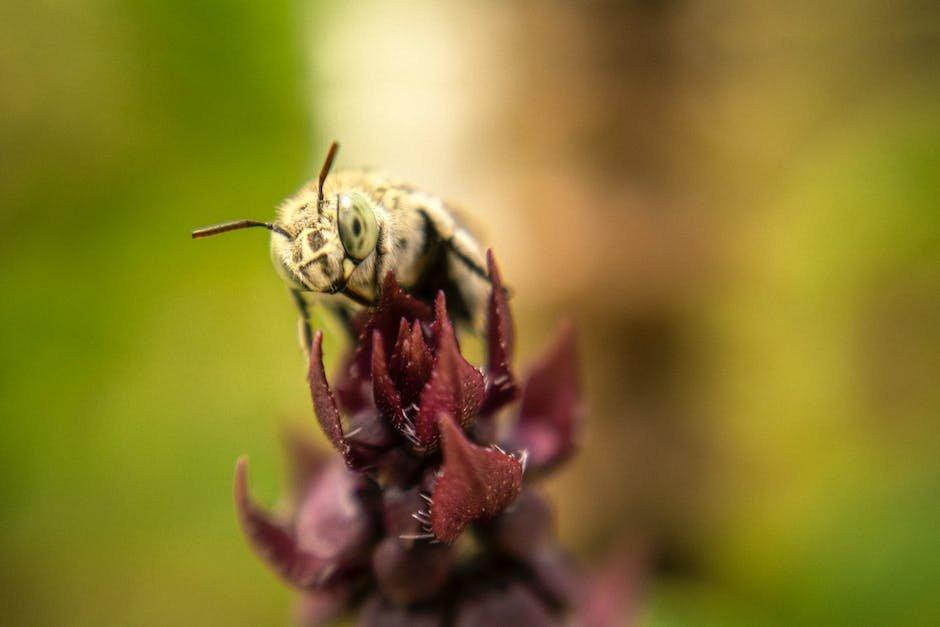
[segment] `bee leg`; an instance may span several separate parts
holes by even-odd
[[[291,289],[290,292],[294,303],[298,310],[299,316],[298,334],[300,343],[305,356],[309,357],[309,353],[313,339],[313,332],[309,321],[310,317],[309,306],[305,299],[301,290]]]

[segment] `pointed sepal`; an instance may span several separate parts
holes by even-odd
[[[327,381],[323,361],[322,347],[323,333],[319,329],[314,337],[310,353],[308,380],[315,414],[323,432],[331,443],[344,457],[348,457],[349,447],[343,432],[341,416],[336,400]]]
[[[454,542],[466,526],[475,521],[489,519],[506,509],[518,495],[522,487],[523,464],[513,456],[495,448],[484,448],[471,443],[457,424],[451,417],[443,414],[438,421],[442,439],[443,459],[442,471],[433,489],[430,510],[431,531],[440,542],[449,543]]]

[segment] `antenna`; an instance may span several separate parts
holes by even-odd
[[[240,220],[221,224],[199,228],[192,231],[192,238],[197,239],[231,231],[254,227],[263,227],[271,231],[279,234],[291,240],[291,235],[279,225],[271,223],[251,220]]]
[[[331,144],[320,172],[318,182],[318,208],[323,202],[323,189],[324,183],[331,169],[339,147],[339,143],[334,140]]]

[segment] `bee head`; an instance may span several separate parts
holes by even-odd
[[[356,192],[347,192],[323,200],[297,197],[287,200],[295,208],[289,208],[283,213],[292,216],[290,227],[293,237],[272,236],[272,254],[284,277],[300,287],[315,292],[334,292],[341,291],[360,262],[373,253],[378,239],[378,225],[370,202],[365,196]]]

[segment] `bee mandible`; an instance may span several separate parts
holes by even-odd
[[[458,223],[452,207],[442,200],[386,173],[364,170],[331,171],[339,145],[332,142],[317,180],[309,182],[279,205],[275,222],[241,220],[195,229],[191,237],[200,238],[244,228],[263,227],[271,231],[271,252],[275,267],[288,284],[292,298],[299,311],[301,343],[306,351],[312,340],[310,321],[311,294],[332,295],[331,306],[349,322],[356,306],[371,306],[377,302],[386,274],[392,271],[399,285],[414,296],[430,302],[438,290],[445,290],[450,315],[477,328],[481,325],[488,281],[483,252],[474,237]]]

